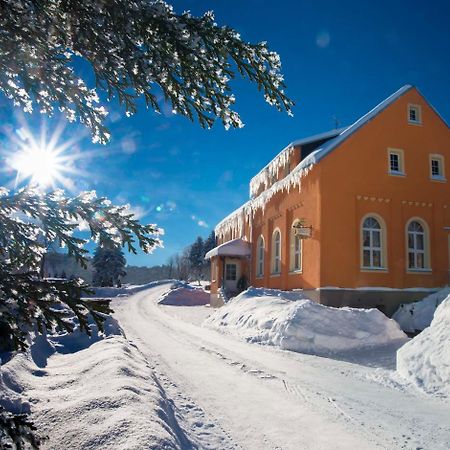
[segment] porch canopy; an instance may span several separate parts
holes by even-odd
[[[222,256],[247,257],[251,255],[251,248],[250,243],[240,238],[238,238],[233,240],[226,242],[214,248],[205,254],[205,259],[210,259],[216,256]]]

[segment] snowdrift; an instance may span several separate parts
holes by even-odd
[[[430,326],[437,307],[450,295],[450,288],[445,288],[426,297],[422,300],[414,303],[401,304],[398,310],[394,314],[392,318],[398,322],[402,330],[413,333],[417,331],[421,331]]]
[[[196,288],[190,285],[182,285],[182,286],[173,288],[163,295],[158,302],[159,304],[177,306],[193,306],[206,305],[210,303],[210,294],[201,288]]]
[[[417,336],[398,350],[397,355],[397,371],[404,377],[410,380],[427,392],[448,397],[450,397],[450,293],[445,300],[438,306],[430,326]]]
[[[303,297],[300,292],[286,292],[275,290],[250,288],[213,313],[210,317],[205,320],[203,325],[236,335],[250,342],[277,346],[281,348],[298,352],[325,356],[331,354],[385,345],[407,338],[396,322],[388,318],[376,309],[335,308],[323,306]]]
[[[79,332],[69,335],[54,336],[48,339],[38,336],[29,350],[15,356],[0,368],[0,403],[13,412],[30,412],[39,429],[40,434],[49,436],[43,443],[42,449],[72,449],[76,450],[103,449],[168,449],[191,448],[189,440],[179,426],[171,403],[147,362],[139,351],[119,333],[120,329],[112,322],[108,328],[111,335],[105,338],[95,337],[88,342]]]

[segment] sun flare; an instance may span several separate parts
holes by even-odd
[[[79,160],[84,160],[83,166],[86,167],[86,161],[97,153],[86,149],[81,152],[78,143],[86,136],[82,133],[78,133],[73,138],[66,140],[61,140],[65,125],[62,121],[54,127],[51,134],[47,136],[47,124],[43,122],[37,135],[33,133],[25,120],[21,118],[19,127],[10,127],[6,134],[8,138],[0,153],[6,163],[0,170],[15,178],[11,182],[11,186],[15,189],[25,184],[41,190],[54,189],[61,187],[72,191],[79,180],[87,176],[86,170],[81,170],[76,167]]]
[[[57,151],[48,147],[32,146],[28,148],[24,148],[11,160],[11,165],[17,172],[19,178],[29,178],[32,184],[41,187],[45,187],[53,185],[61,175],[64,169],[61,164],[62,162],[58,155]]]

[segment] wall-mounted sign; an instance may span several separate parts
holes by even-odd
[[[293,226],[294,230],[294,234],[302,239],[310,238],[312,234],[312,226],[306,226],[299,224],[297,224]]]

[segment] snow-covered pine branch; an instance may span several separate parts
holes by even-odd
[[[269,104],[291,113],[292,102],[284,93],[284,85],[279,55],[269,50],[266,41],[255,44],[244,42],[238,33],[226,26],[218,26],[211,11],[195,18],[188,11],[178,15],[169,4],[160,0],[111,0],[107,2],[95,2],[88,0],[0,0],[0,91],[16,105],[29,112],[35,109],[49,115],[60,109],[70,121],[78,120],[90,128],[94,141],[106,143],[110,136],[103,122],[108,110],[100,103],[99,94],[104,94],[107,100],[117,99],[128,115],[136,113],[138,99],[143,98],[148,108],[159,111],[163,102],[168,103],[173,112],[197,121],[204,127],[211,127],[217,118],[226,128],[243,126],[238,113],[231,108],[236,99],[231,92],[230,81],[237,73],[255,83]],[[88,87],[88,71],[80,69],[83,62],[89,64],[96,86]]]

